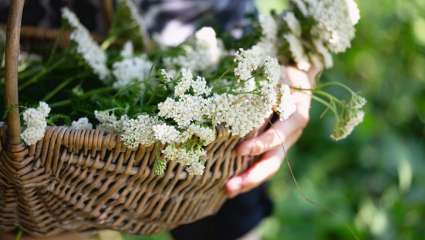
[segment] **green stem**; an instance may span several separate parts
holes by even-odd
[[[325,106],[329,109],[331,109],[334,113],[335,111],[334,106],[333,106],[321,98],[317,96],[313,95],[312,98],[314,100],[320,103]]]
[[[22,230],[19,229],[17,234],[15,238],[15,240],[21,240],[22,238]]]
[[[71,77],[67,79],[64,81],[54,89],[47,95],[43,98],[43,101],[47,102],[49,100],[53,97],[60,91],[64,88],[70,83],[74,80],[79,78],[78,77],[78,76],[76,77]]]
[[[84,96],[81,97],[87,97],[92,95],[101,93],[106,92],[108,92],[114,90],[112,87],[102,87],[104,88],[100,88],[89,91],[82,95]]]
[[[106,39],[105,40],[101,45],[102,46],[100,46],[102,50],[106,50],[107,49],[117,40],[117,36],[113,36],[109,37]]]
[[[35,67],[31,67],[30,69],[26,70],[23,71],[19,73],[19,79],[22,80],[28,77],[34,75],[36,72],[41,71],[39,70],[43,68],[39,66]]]
[[[317,91],[314,91],[314,93],[328,98],[331,101],[333,101],[341,105],[342,106],[344,105],[343,102],[334,96],[324,91],[319,90],[315,90]]]
[[[109,87],[105,87],[103,88],[95,89],[86,93],[81,96],[81,98],[85,98],[90,96],[104,92],[108,92],[114,90],[113,88]],[[71,104],[73,102],[69,99],[65,100],[64,100],[49,104],[51,108],[61,107],[66,106]]]
[[[53,70],[57,67],[63,62],[64,62],[65,58],[62,58],[51,66],[42,70],[32,78],[23,84],[19,87],[19,90],[22,90],[27,87],[35,83],[42,77],[46,74]]]
[[[349,93],[354,94],[355,94],[349,87],[344,84],[343,84],[339,82],[327,82],[329,83],[324,83],[317,86],[318,89],[323,88],[329,86],[339,86],[348,91]]]
[[[50,104],[50,107],[53,108],[61,107],[66,106],[72,103],[73,102],[69,99],[61,101],[54,103]]]

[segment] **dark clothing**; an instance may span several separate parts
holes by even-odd
[[[254,0],[134,0],[135,4],[139,7],[139,11],[149,32],[152,33],[160,33],[172,21],[177,21],[185,25],[191,25],[197,27],[203,24],[205,19],[214,20],[214,25],[222,27],[226,31],[230,31],[246,24],[245,15],[253,13],[256,11]],[[61,8],[65,7],[69,7],[76,13],[80,20],[88,29],[101,33],[106,32],[105,26],[103,20],[100,0],[27,0],[25,6],[23,20],[23,25],[39,26],[53,28],[58,28],[61,23]],[[5,24],[8,14],[7,15],[8,6],[11,0],[0,0],[0,22]]]
[[[245,24],[245,15],[255,13],[255,5],[253,0],[135,0],[148,30],[151,34],[160,34],[172,22],[179,22],[181,26],[192,26],[193,30],[205,24],[214,24],[229,32],[242,28]],[[234,240],[249,232],[265,218],[271,214],[272,204],[266,193],[266,186],[264,185],[252,191],[241,195],[225,203],[222,209],[215,215],[191,224],[186,225],[172,231],[172,235],[178,240]],[[27,25],[58,28],[61,22],[61,8],[66,6],[71,8],[78,16],[80,20],[88,29],[102,33],[107,32],[102,23],[102,18],[100,9],[99,0],[27,0],[24,11],[23,25]],[[0,22],[5,23],[7,18],[7,10],[10,0],[0,0]]]
[[[215,215],[187,225],[182,226],[172,231],[173,237],[178,240],[233,240],[238,239],[252,230],[266,217],[270,216],[272,212],[272,203],[269,198],[266,191],[266,184],[265,184],[247,193],[242,194],[233,199],[227,201],[217,214]]]

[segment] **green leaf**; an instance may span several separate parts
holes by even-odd
[[[154,161],[153,172],[155,175],[162,176],[164,174],[167,167],[167,160],[163,159],[158,159]]]

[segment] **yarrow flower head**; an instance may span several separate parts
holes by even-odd
[[[205,150],[201,149],[195,149],[191,150],[183,147],[177,147],[174,145],[167,145],[167,147],[161,151],[164,157],[164,158],[170,161],[174,161],[188,167],[186,169],[190,175],[202,175],[204,168],[204,158],[206,154]]]
[[[204,173],[205,167],[205,163],[203,163],[196,161],[197,162],[193,162],[190,166],[186,168],[186,170],[189,174],[190,175],[194,175],[194,176],[198,175],[202,175]]]
[[[191,90],[192,90],[194,95],[196,96],[205,95],[209,95],[211,92],[211,88],[207,86],[207,82],[206,82],[205,78],[198,76],[194,79],[192,72],[188,69],[184,69],[184,67],[181,71],[181,76],[175,87],[174,94],[175,96],[180,97],[186,95]]]
[[[276,56],[276,49],[274,45],[267,41],[263,41],[265,42],[260,42],[251,48],[246,50],[240,49],[235,55],[234,61],[238,64],[234,70],[235,75],[237,79],[243,81],[247,81],[253,78],[252,73],[259,68],[263,66],[264,62],[267,58]]]
[[[92,70],[101,80],[106,81],[110,74],[109,70],[106,64],[107,58],[106,54],[93,39],[90,34],[88,30],[81,24],[75,14],[67,8],[62,8],[62,16],[68,23],[71,26],[72,30],[70,38],[76,45],[76,50],[77,52]]]
[[[121,50],[120,54],[122,58],[130,58],[134,57],[134,47],[132,42],[131,41],[127,41],[124,45],[122,50]]]
[[[229,94],[222,94],[220,95],[214,95],[213,100],[212,119],[214,124],[222,124],[228,128],[230,132],[241,137],[243,137],[256,128],[262,125],[265,121],[272,113],[272,106],[269,102],[264,100],[263,96],[252,94],[235,95]]]
[[[342,118],[338,120],[330,137],[336,141],[338,141],[344,139],[352,133],[356,126],[363,122],[364,116],[365,115],[363,111],[359,110],[350,110],[345,113]]]
[[[281,119],[285,120],[289,119],[292,115],[294,113],[295,113],[297,108],[291,94],[291,90],[289,86],[285,84],[282,84],[280,88],[280,99],[278,108],[276,109]]]
[[[178,143],[180,139],[180,132],[173,126],[165,124],[160,124],[152,126],[155,138],[161,142],[161,143],[166,144]]]
[[[352,133],[356,126],[363,122],[364,117],[365,113],[362,109],[366,104],[366,100],[358,94],[353,93],[351,99],[345,105],[345,109],[342,110],[342,112],[338,118],[332,133],[331,138],[337,141],[344,139]]]
[[[113,74],[117,81],[112,85],[116,88],[121,88],[125,87],[134,82],[142,83],[143,81],[149,74],[153,65],[147,58],[146,56],[137,56],[139,57],[127,58],[113,64]]]
[[[191,134],[189,135],[194,135],[200,139],[203,143],[205,146],[209,144],[215,140],[216,138],[216,129],[202,126],[195,124],[191,124],[188,129],[187,131]]]
[[[84,117],[77,120],[78,121],[73,121],[71,125],[71,128],[76,129],[93,129],[93,127],[92,123],[89,122],[88,118]]]
[[[182,46],[185,54],[175,57],[165,58],[164,61],[166,66],[171,69],[177,67],[190,69],[192,71],[202,71],[210,69],[215,67],[223,54],[222,46],[221,42],[217,40],[215,31],[210,27],[204,27],[196,32],[194,38],[190,40]]]
[[[94,113],[96,118],[99,122],[100,123],[97,127],[97,129],[112,133],[117,133],[121,131],[122,131],[122,121],[118,119],[116,115],[113,112],[109,111],[95,111]],[[122,119],[126,119],[126,116],[123,116]]]
[[[23,118],[26,129],[21,133],[21,137],[27,145],[32,145],[36,143],[43,138],[47,125],[46,119],[50,111],[50,107],[44,102],[40,102],[38,108],[29,108],[23,112]]]
[[[204,117],[208,114],[209,101],[201,96],[183,95],[177,100],[169,97],[163,102],[158,105],[159,111],[158,115],[165,118],[171,119],[175,121],[179,127],[184,128],[188,126],[194,121],[202,121]]]
[[[273,43],[277,40],[277,36],[278,28],[277,24],[273,17],[269,15],[260,14],[259,17],[259,21],[262,31],[263,36],[263,40],[271,41]]]
[[[351,46],[351,42],[355,34],[355,25],[358,21],[360,17],[358,8],[354,0],[291,0],[290,2],[295,12],[287,11],[282,14],[280,20],[283,24],[283,31],[281,31],[282,36],[287,44],[293,60],[301,70],[308,70],[312,62],[317,67],[323,67],[330,68],[333,64],[331,53],[339,53],[343,52]]]
[[[310,67],[310,61],[306,53],[305,53],[303,44],[301,39],[292,34],[286,34],[284,37],[288,43],[291,54],[297,64],[297,67],[302,70],[307,71]]]
[[[155,133],[153,127],[161,123],[156,117],[152,117],[145,114],[141,114],[135,119],[127,119],[124,121],[122,121],[122,130],[120,134],[121,135],[121,139],[126,146],[131,149],[137,148],[141,144],[147,146],[154,144],[157,140],[155,137]]]

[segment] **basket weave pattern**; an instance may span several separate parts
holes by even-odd
[[[164,176],[158,176],[152,173],[153,164],[164,145],[158,144],[148,147],[142,146],[134,150],[126,148],[120,140],[119,136],[98,130],[79,130],[63,127],[48,127],[43,139],[33,146],[25,146],[20,139],[21,132],[18,97],[18,60],[22,13],[24,0],[11,1],[7,30],[5,76],[5,100],[7,112],[7,123],[0,123],[0,231],[10,232],[19,227],[27,234],[35,236],[53,235],[68,231],[82,231],[92,229],[113,229],[130,233],[150,234],[164,230],[168,230],[185,223],[191,222],[216,212],[227,199],[222,189],[228,178],[243,171],[252,164],[253,158],[236,156],[232,150],[241,140],[222,128],[217,130],[218,138],[207,147],[205,174],[201,176],[189,176],[182,165],[170,161]]]
[[[219,135],[216,141],[208,146],[205,174],[201,176],[189,176],[182,165],[170,161],[164,176],[156,176],[151,171],[155,157],[155,152],[164,147],[159,144],[149,147],[142,146],[135,150],[126,149],[119,140],[119,136],[96,130],[78,130],[62,127],[51,127],[47,129],[44,139],[29,148],[22,145],[11,148],[4,146],[5,138],[5,127],[0,130],[1,141],[0,160],[0,229],[10,232],[18,226],[32,235],[51,235],[66,231],[78,231],[103,228],[114,229],[131,233],[150,234],[163,230],[171,229],[181,224],[190,222],[216,212],[226,199],[222,189],[226,179],[248,167],[250,159],[233,155],[232,150],[239,141],[239,137],[232,137],[224,130],[219,130]]]

